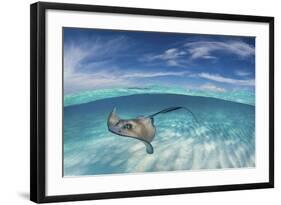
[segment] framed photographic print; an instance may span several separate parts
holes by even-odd
[[[30,196],[31,200],[38,203],[128,197],[264,188],[274,188],[274,17],[238,15],[102,6],[40,2],[31,5],[31,167]]]

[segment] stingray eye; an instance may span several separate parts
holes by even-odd
[[[128,123],[124,125],[123,128],[126,129],[132,129],[132,124]]]

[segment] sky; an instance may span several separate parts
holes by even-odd
[[[218,35],[207,35],[180,33],[146,32],[138,31],[126,31],[95,29],[71,28],[63,28],[64,70],[64,90],[66,94],[97,89],[121,87],[144,87],[153,85],[164,86],[172,86],[191,89],[209,90],[215,92],[225,92],[240,89],[254,90],[255,80],[255,37],[230,36]]]

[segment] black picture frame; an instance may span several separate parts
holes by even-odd
[[[90,5],[75,4],[55,3],[39,2],[31,5],[30,10],[30,200],[39,203],[84,200],[91,200],[115,198],[148,196],[193,193],[238,190],[268,188],[274,188],[274,17],[224,14],[180,11],[136,8],[115,7]],[[45,56],[45,41],[46,11],[47,9],[74,11],[130,14],[187,18],[224,20],[235,21],[260,22],[269,24],[269,118],[269,181],[260,183],[238,184],[234,184],[215,186],[192,187],[184,188],[173,188],[165,189],[112,192],[51,196],[46,196],[46,171],[45,163],[46,129],[45,125],[46,109],[46,84],[45,77],[46,71],[45,65],[46,61]]]

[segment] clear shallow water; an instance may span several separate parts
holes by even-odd
[[[255,167],[255,106],[243,104],[213,98],[170,94],[139,94],[129,96],[115,97],[72,106],[64,107],[64,176],[70,176],[126,173],[206,169],[232,168]],[[200,123],[196,123],[190,114],[183,110],[179,110],[155,117],[155,124],[157,132],[152,144],[155,152],[151,155],[146,153],[144,144],[137,140],[112,134],[107,129],[107,116],[115,106],[120,118],[131,118],[148,115],[170,106],[185,106],[192,110]]]
[[[106,98],[108,98],[138,94],[145,94],[149,93],[154,94],[160,93],[188,95],[197,96],[212,97],[225,100],[253,105],[255,105],[255,96],[254,91],[244,90],[235,90],[224,92],[218,92],[206,90],[194,89],[187,89],[176,87],[151,86],[150,86],[142,88],[137,87],[131,88],[124,88],[102,89],[94,90],[65,95],[64,100],[64,106],[66,106],[78,104],[85,103]]]

